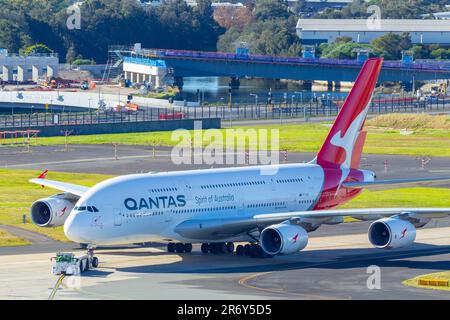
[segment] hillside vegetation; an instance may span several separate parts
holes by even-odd
[[[21,52],[26,54],[30,46],[41,44],[59,54],[61,60],[71,62],[77,59],[91,59],[99,63],[107,62],[108,45],[130,45],[139,41],[145,48],[165,48],[201,50],[215,50],[218,36],[225,31],[214,20],[210,0],[197,0],[197,6],[191,7],[182,0],[166,0],[159,6],[144,6],[136,0],[86,0],[78,3],[81,21],[80,28],[73,28],[72,19],[73,11],[67,10],[75,1],[63,0],[0,0],[0,48],[5,48],[14,53]],[[68,28],[68,21],[72,28]]]

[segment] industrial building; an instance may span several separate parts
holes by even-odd
[[[450,25],[447,20],[397,19],[374,20],[366,19],[299,19],[297,24],[296,31],[303,44],[309,44],[328,43],[333,42],[336,38],[345,36],[352,38],[354,42],[363,43],[370,43],[372,40],[388,33],[393,33],[400,34],[406,32],[410,34],[412,43],[417,44],[431,44],[450,45]]]
[[[133,83],[147,83],[151,84],[153,88],[158,88],[163,86],[163,79],[167,73],[167,69],[164,61],[160,60],[154,60],[143,57],[132,56],[124,57],[123,64],[123,70],[125,79],[129,80]]]
[[[57,54],[33,54],[26,56],[22,56],[14,54],[9,54],[6,49],[0,49],[0,79],[6,82],[29,82],[31,81],[36,82],[41,78],[57,76],[58,72],[59,60]]]

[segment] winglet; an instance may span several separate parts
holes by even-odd
[[[45,179],[48,172],[47,168],[46,170],[41,173],[37,178],[40,179]],[[44,188],[44,185],[41,185],[42,188]]]
[[[45,179],[48,172],[48,170],[43,171],[37,178],[40,179]]]

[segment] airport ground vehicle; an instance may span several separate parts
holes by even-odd
[[[308,163],[279,164],[129,175],[112,178],[90,187],[45,179],[43,175],[29,182],[61,190],[65,193],[35,201],[31,208],[32,219],[38,225],[44,227],[63,225],[66,236],[75,242],[102,245],[109,245],[158,241],[168,242],[168,251],[191,252],[193,243],[202,243],[202,251],[214,253],[235,251],[233,242],[249,242],[254,245],[236,247],[236,254],[249,253],[253,256],[263,257],[299,252],[307,246],[309,238],[308,234],[323,225],[341,224],[347,216],[362,220],[373,221],[368,231],[369,241],[375,248],[388,249],[409,246],[415,241],[416,230],[435,218],[441,218],[450,216],[450,208],[403,208],[336,209],[341,205],[348,202],[360,194],[363,189],[387,189],[446,182],[450,181],[450,176],[403,179],[377,180],[374,172],[360,168],[360,160],[366,136],[364,125],[383,60],[375,58],[367,60],[316,157]]]
[[[64,253],[60,252],[56,254],[56,256],[51,259],[53,263],[52,268],[52,274],[57,275],[65,274],[68,275],[77,275],[88,270],[92,267],[94,268],[98,267],[98,258],[94,256],[92,251],[85,254],[76,256],[72,253]]]

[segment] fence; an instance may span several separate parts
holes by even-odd
[[[151,108],[144,108],[136,112],[101,112],[97,111],[83,112],[49,113],[36,113],[4,115],[0,115],[0,129],[13,128],[24,128],[46,126],[83,125],[117,123],[135,123],[147,121],[157,121],[162,120],[167,121],[185,119],[200,119],[217,118],[235,120],[292,118],[328,117],[337,115],[343,102],[338,100],[317,99],[306,103],[300,103],[254,104],[235,104],[230,107],[228,105],[193,107]],[[434,97],[424,100],[419,100],[412,98],[373,99],[368,113],[377,114],[394,113],[431,112],[450,111],[450,98],[439,98]]]

